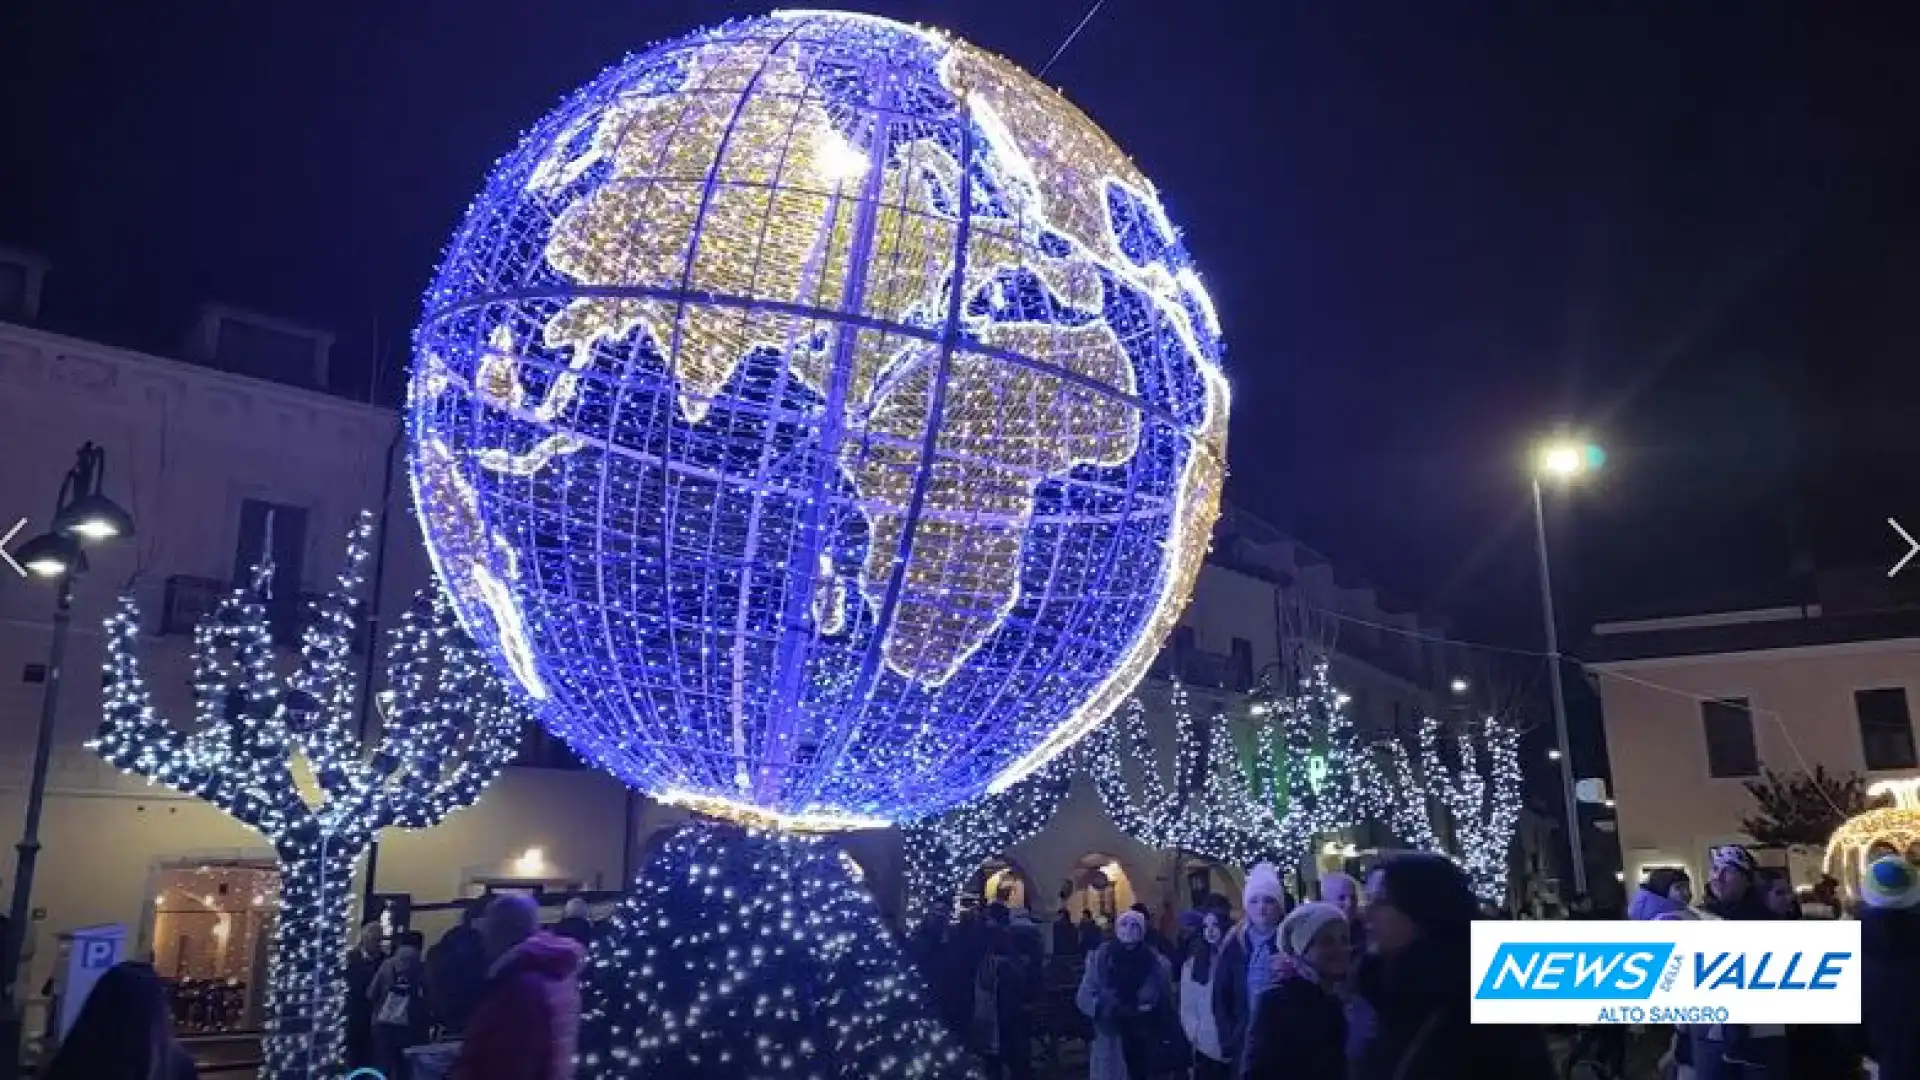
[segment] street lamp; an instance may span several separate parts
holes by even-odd
[[[1450,690],[1453,695],[1458,696],[1462,696],[1466,695],[1470,688],[1470,683],[1466,678],[1457,676],[1451,679],[1450,684]]]
[[[31,897],[39,849],[38,830],[44,804],[67,639],[70,630],[73,580],[88,569],[82,543],[128,536],[134,531],[131,514],[103,494],[105,453],[91,441],[82,445],[57,494],[52,530],[20,545],[14,560],[37,577],[57,582],[53,627],[23,831],[19,844],[7,929],[0,950],[0,1078],[19,1076],[23,1016],[16,995],[21,959],[31,913]]]
[[[1587,877],[1575,790],[1575,781],[1569,741],[1560,653],[1542,494],[1542,479],[1567,485],[1601,468],[1606,456],[1598,446],[1580,439],[1562,437],[1543,441],[1535,450],[1530,478],[1541,592],[1555,722],[1557,758],[1560,767],[1565,820],[1568,836],[1575,893],[1587,892]]]

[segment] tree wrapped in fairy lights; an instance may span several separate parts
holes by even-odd
[[[1260,791],[1306,840],[1347,829],[1385,811],[1384,793],[1375,785],[1348,711],[1349,697],[1332,682],[1329,661],[1322,655],[1300,665],[1295,685],[1286,693],[1277,681],[1264,680],[1253,690],[1251,710],[1257,722],[1249,731],[1252,764]]]
[[[1076,749],[1058,757],[1039,772],[1006,791],[987,795],[942,814],[902,826],[908,918],[914,922],[931,909],[954,901],[983,863],[1035,835],[1050,821],[1071,789],[1080,752]]]
[[[656,850],[606,927],[586,981],[579,1059],[584,1075],[604,1080],[692,1080],[736,1076],[972,1078],[970,1059],[919,1000],[920,976],[892,936],[872,930],[879,917],[872,896],[848,878],[839,849],[830,839],[777,835],[754,829],[697,823],[680,829]],[[708,928],[665,945],[658,932],[675,924]]]
[[[194,723],[184,730],[156,712],[138,658],[139,613],[132,598],[124,596],[108,622],[103,722],[88,746],[124,771],[204,800],[267,837],[275,849],[280,880],[280,905],[271,948],[264,1075],[279,1080],[336,1076],[345,1066],[345,965],[352,925],[352,880],[361,855],[382,827],[430,828],[474,801],[515,754],[524,717],[508,691],[458,627],[445,600],[416,603],[387,636],[380,740],[366,747],[358,735],[360,688],[353,657],[372,518],[363,513],[350,533],[346,562],[333,591],[314,603],[295,668],[279,674],[269,615],[274,568],[269,554],[194,632]]]
[[[1282,867],[1298,866],[1308,838],[1301,820],[1275,808],[1281,801],[1269,771],[1245,768],[1224,716],[1218,713],[1205,722],[1196,719],[1184,686],[1174,683],[1170,703],[1175,725],[1175,746],[1170,777],[1148,731],[1145,706],[1136,696],[1086,741],[1083,757],[1106,811],[1120,831],[1151,847],[1189,853],[1223,865],[1246,867],[1266,860]]]
[[[1505,902],[1509,881],[1509,854],[1517,830],[1521,796],[1517,729],[1510,723],[1487,718],[1478,723],[1447,726],[1429,716],[1420,722],[1415,750],[1396,740],[1380,748],[1380,755],[1371,757],[1372,784],[1389,793],[1386,802],[1389,824],[1402,841],[1421,849],[1449,854],[1464,868],[1482,900],[1498,905]]]

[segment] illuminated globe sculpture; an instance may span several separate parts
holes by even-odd
[[[1228,412],[1215,312],[1151,184],[1101,130],[1060,96],[1006,61],[934,32],[851,13],[790,12],[699,32],[622,61],[545,118],[499,163],[450,244],[418,327],[408,415],[412,478],[429,551],[464,624],[531,698],[545,726],[589,760],[643,791],[714,815],[801,831],[877,825],[919,816],[1018,781],[1085,734],[1135,688],[1189,596],[1217,514]]]

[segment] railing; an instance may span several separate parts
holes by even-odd
[[[218,579],[174,574],[166,579],[160,633],[164,635],[186,635],[211,616],[218,605],[230,596],[234,588],[233,583]],[[268,616],[269,624],[275,644],[288,647],[297,646],[303,633],[313,620],[312,604],[321,598],[320,594],[300,593],[283,600],[277,597],[269,601]],[[353,652],[363,653],[366,642],[365,620],[356,612]]]

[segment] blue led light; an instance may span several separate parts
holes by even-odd
[[[1191,591],[1218,510],[1228,403],[1214,309],[1150,183],[1097,127],[1058,95],[1003,60],[944,36],[869,16],[795,11],[704,30],[621,61],[535,126],[495,169],[448,248],[416,334],[408,419],[415,498],[437,572],[467,627],[529,696],[545,725],[594,763],[653,795],[795,827],[876,824],[919,816],[1025,777],[1086,732],[1132,692]]]

